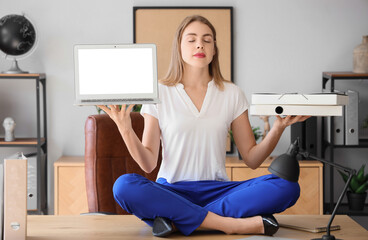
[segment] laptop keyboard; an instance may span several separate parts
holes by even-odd
[[[140,98],[134,99],[130,98],[128,99],[84,99],[80,101],[83,102],[136,102],[134,101],[141,102],[145,102],[154,101],[154,99],[150,98]]]

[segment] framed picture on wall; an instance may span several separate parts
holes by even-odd
[[[216,42],[219,50],[219,59],[221,71],[224,78],[233,81],[233,56],[232,17],[232,7],[134,7],[133,10],[133,43],[156,43],[157,49],[158,79],[162,79],[166,75],[170,62],[172,47],[175,31],[184,18],[190,15],[201,15],[208,19],[215,27],[217,36]],[[228,137],[226,149],[228,154],[233,152],[233,145],[231,142],[230,137]]]

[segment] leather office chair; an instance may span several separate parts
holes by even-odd
[[[143,171],[133,159],[130,155],[116,125],[110,117],[106,114],[92,115],[87,118],[85,125],[85,172],[88,207],[90,213],[102,212],[114,214],[128,214],[115,201],[112,191],[113,185],[117,178],[123,174],[128,173],[137,173],[151,180],[155,181],[161,161],[161,147],[159,154],[158,165],[155,170],[148,174]],[[131,112],[132,126],[138,137],[141,139],[144,127],[144,118],[137,112]]]

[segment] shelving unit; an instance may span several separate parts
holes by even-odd
[[[35,81],[36,99],[36,113],[37,119],[36,128],[36,137],[32,138],[18,138],[14,141],[10,142],[5,142],[4,138],[0,138],[0,147],[32,147],[36,149],[36,153],[37,177],[37,205],[36,209],[28,209],[28,214],[47,214],[47,205],[46,207],[47,199],[47,130],[46,97],[46,75],[43,73],[35,73],[31,74],[0,74],[0,80],[12,80]],[[41,136],[41,119],[43,124],[43,136]],[[41,96],[40,83],[42,86],[42,105],[41,102]],[[28,199],[29,199],[35,196],[28,195]],[[41,112],[41,107],[42,109],[42,115]]]
[[[327,82],[331,81],[330,82],[330,86],[329,91],[334,92],[335,90],[335,81],[340,81],[363,80],[368,80],[368,73],[339,72],[323,72],[322,83],[322,89],[326,89]],[[328,147],[329,150],[329,161],[334,162],[334,149],[339,148],[368,148],[368,139],[359,139],[359,145],[335,145],[334,142],[333,131],[334,133],[334,124],[333,117],[329,117],[330,119],[330,127],[329,131],[331,135],[330,138],[330,143],[323,142],[322,151],[322,157],[325,158],[324,154]],[[327,207],[330,213],[334,207],[335,202],[334,201],[334,188],[330,186],[330,201]],[[330,185],[334,184],[334,169],[330,166]],[[345,214],[349,213],[348,208],[347,207],[339,209],[338,213],[345,213]],[[323,136],[322,134],[322,139],[327,139]],[[355,211],[353,215],[358,215]],[[362,215],[366,215],[366,213],[362,212]],[[324,131],[321,132],[324,134]]]

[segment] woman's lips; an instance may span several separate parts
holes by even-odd
[[[200,58],[204,58],[206,55],[203,53],[197,53],[193,56]]]

